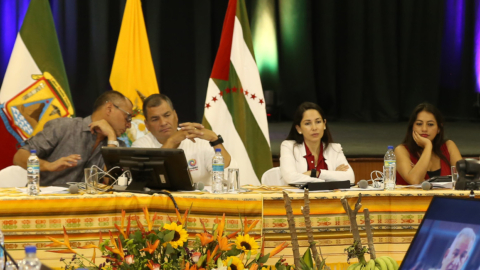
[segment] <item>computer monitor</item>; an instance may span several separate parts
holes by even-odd
[[[181,190],[185,190],[189,191],[194,190],[194,186],[188,166],[184,151],[180,149],[144,148],[112,147],[101,147],[102,155],[108,170],[116,166],[122,169],[114,169],[110,174],[117,178],[125,171],[128,170],[132,173],[132,181],[125,190],[130,190],[143,191],[145,187],[152,189],[164,189],[172,191]]]
[[[453,269],[457,270],[466,269],[480,269],[480,200],[448,197],[434,197],[408,250],[400,267],[401,270]]]

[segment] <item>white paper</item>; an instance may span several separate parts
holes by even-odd
[[[41,187],[40,190],[40,195],[53,194],[65,194],[69,193],[68,190],[68,188],[64,187],[59,187],[51,186],[49,187]],[[23,193],[27,194],[27,188],[17,188],[17,190]]]

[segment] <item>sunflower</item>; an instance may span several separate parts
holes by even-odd
[[[251,254],[256,254],[259,247],[254,238],[249,236],[248,234],[243,235],[245,236],[239,235],[241,236],[237,236],[235,243],[237,249],[242,250],[246,252],[251,251]]]
[[[239,258],[235,256],[230,256],[232,257],[227,257],[227,259],[223,261],[223,265],[225,266],[227,265],[229,260],[232,259],[231,265],[228,268],[228,270],[244,270],[244,266],[242,262]]]
[[[182,225],[176,225],[178,224],[171,222],[173,223],[167,224],[165,224],[163,228],[167,230],[173,231],[175,232],[174,237],[169,243],[171,244],[173,248],[178,248],[178,246],[183,246],[184,242],[186,242],[188,237],[188,235],[186,231],[182,228]]]

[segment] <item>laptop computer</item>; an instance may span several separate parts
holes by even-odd
[[[439,197],[435,196],[432,201],[408,250],[400,267],[403,270],[419,270],[442,269],[454,270],[469,269],[475,270],[480,269],[480,200],[448,197]]]

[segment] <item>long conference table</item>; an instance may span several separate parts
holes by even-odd
[[[106,238],[109,231],[117,232],[113,224],[120,224],[122,210],[126,211],[127,215],[138,215],[143,224],[146,224],[142,209],[147,206],[151,215],[157,213],[158,218],[153,226],[159,226],[170,220],[176,221],[175,207],[167,196],[158,194],[152,195],[125,193],[86,195],[60,194],[56,195],[27,196],[13,189],[0,189],[0,227],[5,235],[5,246],[17,261],[24,257],[24,246],[34,244],[37,248],[37,254],[43,263],[56,269],[64,266],[60,258],[69,258],[70,254],[60,254],[48,252],[51,248],[45,246],[51,242],[45,236],[53,237],[63,241],[63,226],[67,230],[72,246],[76,248],[90,243],[97,244],[100,230]],[[388,255],[401,262],[433,196],[454,196],[469,197],[469,191],[455,191],[443,189],[427,191],[415,189],[398,189],[394,191],[338,191],[323,193],[309,193],[311,217],[315,240],[320,244],[323,256],[327,258],[327,264],[333,269],[344,269],[348,266],[344,249],[353,243],[349,221],[340,202],[341,197],[346,197],[352,206],[362,193],[362,208],[356,218],[361,229],[362,243],[367,246],[366,236],[362,226],[364,222],[363,209],[369,208],[374,234],[375,249],[379,256]],[[222,214],[226,214],[226,232],[231,233],[241,228],[239,214],[250,221],[261,220],[251,233],[259,237],[265,234],[265,254],[284,241],[290,242],[290,235],[281,187],[259,187],[248,193],[216,195],[202,192],[172,193],[181,211],[193,207],[188,220],[188,229],[191,240],[203,230],[200,220],[209,228],[220,221]],[[304,219],[300,211],[304,203],[303,194],[289,191],[302,255],[308,244]],[[293,254],[290,246],[268,261],[272,265],[281,255],[293,264]],[[92,250],[77,249],[82,255],[91,256]],[[131,227],[136,228],[135,221]]]

